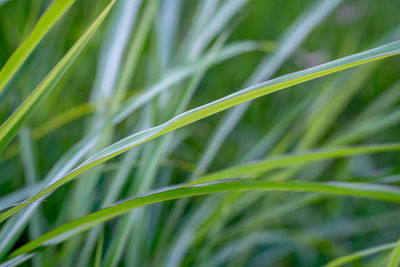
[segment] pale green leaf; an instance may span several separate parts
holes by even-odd
[[[7,61],[5,65],[1,68],[0,73],[0,94],[6,86],[17,72],[28,57],[34,49],[43,38],[61,17],[70,7],[76,0],[55,0],[43,15],[33,29],[31,33],[24,42],[22,42]]]
[[[344,265],[361,258],[387,250],[392,249],[396,246],[396,242],[393,243],[385,244],[370,248],[355,252],[335,259],[329,262],[324,266],[326,267],[336,267]]]
[[[398,267],[400,264],[400,238],[394,248],[390,257],[389,260],[387,267]]]
[[[197,196],[207,194],[232,191],[249,191],[254,190],[273,191],[312,192],[316,192],[333,195],[350,196],[377,200],[386,201],[394,203],[400,203],[400,190],[394,187],[371,184],[335,183],[323,183],[296,181],[273,182],[252,180],[239,180],[233,181],[180,187],[132,199],[113,206],[108,207],[60,226],[36,239],[15,250],[11,255],[12,258],[32,251],[43,245],[50,244],[63,240],[93,227],[101,223],[126,213],[136,208],[152,204],[185,197]]]
[[[0,152],[3,150],[16,134],[23,124],[33,112],[36,107],[44,100],[76,59],[105,18],[108,13],[115,2],[115,0],[110,2],[110,3],[97,18],[89,28],[80,38],[75,44],[57,64],[52,70],[34,90],[17,109],[0,127]]]
[[[49,193],[66,183],[72,180],[80,174],[128,150],[162,135],[204,118],[245,102],[283,89],[298,84],[320,77],[356,66],[388,57],[399,54],[400,52],[400,40],[383,46],[310,68],[276,78],[242,90],[207,104],[183,113],[173,118],[165,123],[132,135],[117,142],[101,151],[83,163],[63,177],[42,190],[37,194],[26,201],[30,202],[35,201],[44,197]],[[27,203],[23,203],[0,214],[0,223],[28,205]]]
[[[384,152],[400,150],[400,143],[394,143],[390,144],[383,144],[349,147],[335,148],[292,154],[294,155],[284,155],[275,157],[265,160],[236,166],[201,177],[192,182],[187,183],[190,185],[232,178],[236,178],[244,176],[249,176],[258,175],[264,172],[278,167],[291,165],[302,164],[313,161],[317,161],[331,159],[340,157],[351,156],[359,154]]]

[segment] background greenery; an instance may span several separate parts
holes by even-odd
[[[242,192],[227,192],[168,201],[137,209],[73,237],[67,235],[67,241],[53,240],[36,253],[12,258],[11,252],[60,225],[116,203],[190,181],[209,173],[251,162],[312,153],[321,149],[338,149],[338,155],[327,157],[318,154],[306,163],[297,158],[255,172],[252,164],[240,173],[216,174],[217,178],[254,178],[270,181],[352,182],[355,189],[365,183],[374,183],[367,190],[398,194],[399,168],[400,96],[399,57],[391,57],[285,89],[212,116],[140,145],[89,170],[61,187],[45,199],[37,201],[2,223],[0,234],[0,263],[9,260],[32,266],[321,266],[337,258],[365,249],[349,266],[396,266],[396,242],[400,234],[398,204],[369,199],[311,193],[258,191]],[[67,63],[73,63],[53,89],[47,88],[42,100],[16,128],[17,135],[0,154],[0,208],[4,211],[39,192],[54,177],[60,178],[94,154],[125,137],[165,122],[184,111],[200,106],[260,82],[347,56],[400,39],[398,13],[400,2],[395,0],[295,0],[285,1],[243,0],[146,0],[117,0],[107,16],[86,45],[75,61],[67,56]],[[76,1],[51,28],[4,89],[0,88],[0,120],[3,124],[78,40],[110,2],[102,0]],[[29,35],[41,16],[53,2],[42,0],[0,0],[0,66],[4,66],[15,50]],[[189,68],[193,69],[190,75],[164,87],[162,92],[150,98],[145,95]],[[372,144],[390,144],[371,151],[346,151],[343,147],[362,147]],[[114,113],[128,110],[124,120],[108,123]],[[83,148],[78,146],[86,135],[93,141],[93,146]],[[223,60],[218,60],[230,47],[234,52]],[[306,184],[299,183],[298,191],[309,191]],[[234,188],[222,183],[222,192]],[[75,158],[69,166],[65,160]]]

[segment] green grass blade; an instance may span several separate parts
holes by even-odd
[[[224,182],[212,184],[199,185],[186,187],[181,187],[129,200],[113,206],[108,207],[60,226],[36,239],[24,245],[12,253],[10,257],[15,257],[30,252],[51,241],[58,237],[68,235],[68,237],[93,227],[96,225],[126,213],[136,208],[152,204],[185,197],[197,196],[207,194],[231,191],[248,191],[252,190],[275,191],[314,192],[336,195],[357,197],[385,201],[396,203],[400,203],[400,192],[397,188],[371,184],[335,183],[322,183],[295,181],[273,182],[250,180],[238,180],[236,181]]]
[[[12,195],[4,199],[5,204],[0,206],[2,207],[22,201],[21,196],[26,193],[29,197],[29,192],[38,192],[43,188],[53,183],[67,174],[96,143],[102,132],[101,126],[95,133],[87,135],[66,152],[56,163],[43,180],[39,188],[34,188],[33,191],[24,191],[16,197]],[[124,105],[116,112],[118,120],[113,120],[108,123],[113,125],[122,120],[154,97],[159,93],[189,76],[198,71],[206,60],[207,57],[187,66],[174,69],[158,82],[147,90],[143,94],[126,101],[126,105]],[[10,240],[15,240],[21,233],[27,221],[41,203],[39,202],[33,202],[23,213],[19,213],[6,223],[7,228],[3,227],[0,232],[0,236],[8,238],[0,238],[0,257],[6,250],[1,248],[9,248],[10,244]],[[213,60],[212,64],[216,64],[248,52],[255,51],[260,49],[260,43],[252,41],[241,41],[225,46],[217,55],[215,61]]]
[[[0,263],[0,267],[7,267],[14,266],[18,266],[28,260],[32,258],[35,254],[36,253],[29,253],[31,254],[22,255],[14,258],[2,263]]]
[[[196,59],[203,51],[210,42],[224,27],[239,10],[243,8],[245,4],[247,4],[248,0],[232,0],[224,3],[223,5],[216,13],[207,23],[205,29],[198,33],[197,37],[192,41],[192,45],[189,52],[188,57],[191,60]]]
[[[382,114],[385,111],[394,106],[400,98],[400,81],[398,81],[392,85],[387,89],[372,102],[356,119],[360,121],[365,120],[370,117],[378,114]]]
[[[245,83],[245,86],[253,85],[267,79],[270,79],[282,65],[296,50],[304,41],[314,28],[318,26],[320,22],[324,20],[328,14],[332,12],[342,0],[326,1],[317,1],[303,12],[284,33],[277,43],[277,50],[271,55],[266,55],[261,61],[256,69],[250,77]],[[217,126],[215,131],[211,134],[211,138],[199,160],[197,166],[198,169],[191,178],[202,175],[208,168],[211,163],[229,134],[240,120],[248,108],[250,103],[246,103],[228,112]]]
[[[19,134],[19,138],[21,146],[23,166],[24,166],[24,173],[26,184],[30,186],[34,186],[37,182],[37,163],[35,160],[33,144],[32,143],[30,131],[26,128],[22,128]],[[41,233],[42,226],[42,222],[41,213],[35,213],[32,217],[29,226],[29,233],[31,240],[39,237]],[[42,266],[42,255],[39,255],[33,258],[32,263],[34,267],[38,267]]]
[[[152,86],[142,93],[131,97],[123,103],[119,109],[114,113],[113,120],[115,123],[119,123],[135,110],[147,103],[156,96],[197,72],[202,65],[205,59],[205,56],[191,64],[179,67],[168,71],[159,82]],[[226,45],[216,57],[212,64],[213,65],[235,57],[245,53],[260,50],[262,50],[262,42],[248,41],[243,41],[241,42],[236,42],[232,44]]]
[[[134,60],[128,56],[131,49],[128,49],[131,37],[135,44],[138,38],[132,37],[132,33],[137,30],[137,24],[140,28],[140,22],[138,23],[137,19],[142,0],[136,0],[128,1],[124,0],[117,3],[110,17],[111,23],[107,29],[105,37],[105,41],[98,56],[98,67],[92,89],[90,93],[90,100],[98,103],[95,112],[87,121],[87,132],[93,132],[101,125],[105,124],[108,118],[125,94],[125,90],[119,91],[117,84],[121,81],[120,72],[124,72],[126,68],[123,63],[125,60],[125,65]],[[69,198],[73,199],[72,203],[67,204],[66,208],[70,216],[77,217],[87,214],[93,204],[93,199],[87,196],[93,196],[97,185],[101,169],[87,174],[75,185]],[[87,155],[92,155],[111,144],[114,132],[114,129],[111,127],[102,131],[100,139]],[[68,250],[74,251],[72,241]],[[109,100],[107,105],[102,104],[105,98]],[[130,75],[134,75],[132,68]],[[143,42],[147,39],[142,38]],[[73,263],[67,263],[68,266]]]
[[[94,266],[96,267],[100,267],[101,265],[101,261],[103,249],[104,241],[104,231],[102,231],[100,236],[98,240],[98,243],[96,249],[95,259]]]
[[[91,113],[95,110],[96,104],[90,102],[75,106],[58,114],[57,114],[40,124],[32,130],[32,139],[38,140],[76,120],[77,120]],[[19,146],[16,144],[10,144],[4,152],[0,161],[1,162],[5,161],[17,155],[19,151]]]
[[[374,254],[387,250],[392,249],[396,246],[396,242],[393,243],[385,244],[370,248],[355,252],[345,256],[341,257],[340,257],[329,262],[324,266],[326,267],[334,267],[341,266],[345,264],[347,264],[355,260]]]
[[[154,16],[143,7],[143,14],[139,17],[142,4],[142,0],[122,0],[116,6],[111,18],[114,22],[107,32],[105,37],[106,41],[99,55],[100,67],[96,75],[96,79],[91,94],[91,99],[101,100],[106,98],[110,99],[108,106],[98,105],[96,113],[91,117],[89,122],[90,128],[88,132],[96,131],[98,125],[106,124],[109,116],[114,113],[125,95],[132,78],[137,76],[135,70],[138,64],[139,56],[142,51],[150,30]],[[70,197],[74,199],[72,205],[65,203],[65,208],[70,210],[69,213],[75,218],[88,213],[93,207],[94,199],[89,197],[96,195],[96,189],[103,170],[98,170],[87,174],[75,184]],[[84,245],[82,250],[79,251],[80,256],[75,265],[80,266],[88,266],[92,250],[94,250],[96,240],[100,232],[101,228],[93,230],[85,240],[88,245]],[[115,132],[115,128],[111,126],[103,131],[101,138],[93,149],[87,154],[92,155],[111,144]],[[75,252],[80,244],[78,238],[66,245],[65,251]],[[116,194],[120,184],[118,180],[111,179],[110,184],[111,194]],[[148,5],[157,6],[157,1],[148,1]],[[156,13],[157,8],[155,6],[153,13]],[[104,199],[109,199],[106,195]],[[146,20],[147,24],[142,21]]]
[[[368,118],[368,120],[364,120],[354,123],[351,128],[347,129],[342,133],[339,134],[327,143],[328,146],[334,146],[348,143],[357,141],[370,136],[373,134],[381,132],[386,129],[392,126],[397,124],[400,120],[400,108],[396,108],[385,113],[383,116],[376,115]]]
[[[313,30],[334,10],[342,0],[326,1],[316,1],[302,12],[282,35],[277,42],[277,50],[271,55],[266,55],[260,62],[255,70],[245,82],[245,86],[256,84],[266,79],[270,79],[283,64],[296,50]],[[202,152],[196,165],[196,170],[190,178],[192,180],[204,174],[210,165],[214,160],[219,150],[229,134],[235,127],[251,104],[248,102],[234,108],[226,113],[210,136],[209,140]],[[168,220],[166,230],[173,229],[177,219],[184,208],[185,204],[180,203]],[[177,266],[182,263],[172,258],[175,253],[171,253],[170,262],[176,262],[176,265],[171,264],[171,266]],[[185,253],[177,243],[176,250],[176,255]],[[181,238],[186,242],[190,238]],[[168,231],[165,231],[165,236],[168,235]]]
[[[34,185],[36,186],[26,186],[23,188],[14,191],[6,195],[0,197],[0,211],[8,208],[23,200],[29,196],[31,191],[37,191],[37,189],[39,189],[38,185]]]
[[[107,15],[116,0],[110,1],[110,3],[97,18],[89,28],[80,38],[75,44],[44,79],[9,118],[0,126],[0,152],[3,150],[16,134],[19,129],[36,108],[48,95],[76,59]]]
[[[126,56],[126,60],[121,72],[119,79],[117,82],[117,87],[115,91],[116,96],[114,96],[112,103],[115,109],[121,101],[123,96],[128,89],[128,87],[132,79],[139,64],[139,58],[149,34],[151,28],[153,24],[155,16],[159,7],[159,1],[154,1],[148,2],[143,11],[143,15],[138,22],[137,31],[134,35],[134,40],[131,44],[127,52]]]
[[[393,250],[389,259],[389,261],[387,265],[387,267],[398,267],[400,264],[400,238]]]
[[[173,51],[175,47],[178,40],[177,35],[179,28],[180,24],[179,18],[181,14],[182,6],[182,0],[174,0],[167,2],[162,2],[159,15],[158,16],[159,19],[156,25],[158,43],[157,48],[160,59],[160,66],[162,71],[165,71],[169,66],[170,62],[169,62],[173,55]]]
[[[70,181],[82,173],[128,150],[162,135],[204,118],[245,102],[283,89],[292,86],[333,73],[363,64],[395,55],[400,54],[400,40],[386,45],[324,64],[297,72],[279,77],[251,87],[242,90],[210,103],[188,111],[177,116],[165,123],[150,129],[132,135],[112,145],[90,158],[65,176],[47,187],[27,201],[30,202],[40,199],[64,184]],[[0,223],[30,204],[24,203],[10,209],[0,214]]]
[[[297,153],[292,155],[285,155],[279,156],[265,160],[236,166],[201,177],[192,182],[190,182],[186,185],[192,185],[201,183],[245,176],[251,176],[258,175],[268,170],[275,168],[284,166],[301,164],[314,161],[324,160],[348,156],[352,156],[360,154],[385,152],[392,151],[396,151],[400,150],[400,143],[395,143],[391,144],[383,144],[348,147],[329,149],[301,153]]]
[[[61,17],[70,7],[76,0],[55,0],[43,15],[38,22],[28,37],[14,52],[0,71],[0,94],[12,78],[17,72],[28,57],[32,52],[37,45]]]
[[[131,251],[128,263],[129,266],[143,265],[144,263],[137,261],[141,253],[140,248],[144,238],[140,224],[145,218],[145,212],[134,212],[122,219],[121,225],[118,229],[116,236],[120,236],[121,238],[116,239],[111,242],[105,258],[105,266],[115,266],[120,260],[120,258],[123,254],[123,250],[127,241],[126,232],[131,232],[133,237],[129,246]],[[169,145],[173,139],[173,135],[167,135],[160,138],[153,148],[147,147],[151,152],[147,154],[144,160],[145,164],[140,167],[136,176],[136,181],[141,181],[134,185],[128,192],[129,195],[135,195],[147,192],[153,185],[157,177],[156,172],[162,158],[168,154],[170,149]],[[222,34],[220,37],[210,49],[210,53],[208,53],[206,59],[199,70],[191,80],[186,88],[182,90],[180,98],[175,104],[173,108],[172,114],[178,114],[184,111],[203,77],[210,66],[210,64],[215,57],[217,53],[221,48],[227,37],[227,34]]]
[[[251,216],[247,217],[241,222],[227,228],[224,232],[223,238],[219,241],[225,242],[224,241],[240,236],[243,232],[248,233],[261,228],[264,227],[275,218],[284,216],[288,214],[292,213],[298,210],[325,199],[326,196],[318,194],[310,194],[303,197],[296,197],[287,201],[280,202],[280,205],[269,207],[265,204],[260,210],[265,209],[265,212],[259,212],[255,211],[256,216]]]

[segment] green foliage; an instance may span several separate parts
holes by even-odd
[[[52,4],[39,20],[26,40],[20,44],[13,54],[7,61],[5,65],[1,68],[0,73],[0,94],[6,86],[35,48],[38,44],[44,37],[46,34],[61,17],[70,7],[76,0],[60,0],[58,1],[54,1]]]
[[[202,0],[198,1],[166,0],[43,1],[37,0],[26,2],[0,1],[0,65],[0,266],[28,265],[37,266],[312,266],[338,266],[349,264],[398,266],[400,257],[398,223],[400,198],[399,160],[400,84],[398,76],[400,47],[397,11],[400,7],[396,0],[385,1],[293,0],[282,6],[280,2],[252,0]]]

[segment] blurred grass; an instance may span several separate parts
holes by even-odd
[[[209,103],[253,84],[350,55],[400,39],[398,19],[399,2],[395,0],[380,1],[368,0],[336,1],[294,0],[288,2],[253,0],[206,0],[194,1],[172,0],[118,0],[109,15],[71,67],[29,118],[18,124],[18,136],[0,155],[0,208],[24,201],[106,147],[127,136],[160,124],[185,111]],[[394,57],[275,92],[253,101],[240,111],[214,115],[137,147],[79,176],[77,181],[64,185],[45,200],[33,203],[0,225],[0,262],[5,262],[13,251],[51,230],[108,206],[117,210],[121,201],[184,185],[204,173],[204,177],[237,178],[243,175],[258,178],[257,183],[280,185],[275,180],[305,188],[307,181],[320,185],[328,181],[359,188],[368,184],[370,191],[385,190],[381,198],[387,198],[400,182],[399,153],[397,149],[400,116],[399,57]],[[26,266],[117,266],[321,266],[330,262],[349,261],[350,266],[395,266],[399,250],[389,251],[400,235],[397,205],[374,200],[334,197],[312,193],[306,195],[283,192],[226,192],[211,195],[161,203],[138,209],[61,243],[55,240],[37,253],[11,259]],[[0,74],[0,123],[4,122],[62,58],[110,1],[57,1],[53,3],[59,13],[35,42],[28,37],[53,1],[36,0],[28,1],[0,1],[0,66],[4,67],[7,61],[23,42],[32,44],[4,79]],[[304,24],[298,40],[288,38],[291,30],[319,16],[314,24]],[[225,188],[224,183],[246,183],[246,180],[203,185]],[[333,6],[323,11],[315,11],[324,2]],[[268,74],[255,75],[263,66],[269,68]],[[308,164],[285,165],[304,158]],[[211,141],[219,130],[225,133],[215,142]],[[261,174],[254,168],[258,165],[266,168]],[[60,2],[65,8],[56,7]]]

